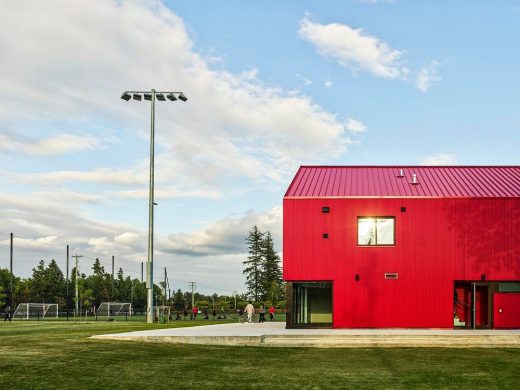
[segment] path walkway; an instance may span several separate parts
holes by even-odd
[[[175,328],[170,328],[114,334],[91,336],[95,339],[130,341],[164,342],[184,344],[223,345],[270,346],[275,347],[400,347],[450,347],[461,348],[482,347],[486,348],[497,347],[507,347],[520,348],[520,330],[456,330],[434,329],[285,329],[285,322],[268,322],[263,324],[229,324]]]

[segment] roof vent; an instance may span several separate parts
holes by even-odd
[[[414,185],[420,184],[419,183],[417,177],[418,176],[414,173],[412,176],[412,180],[411,184]]]
[[[398,173],[397,177],[402,178],[406,175],[404,175],[404,170],[401,168],[399,171],[399,175]]]

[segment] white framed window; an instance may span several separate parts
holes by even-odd
[[[391,246],[395,245],[395,217],[358,217],[358,246]]]

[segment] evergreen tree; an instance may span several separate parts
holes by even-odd
[[[45,263],[43,259],[37,264],[39,265],[35,268],[33,268],[33,272],[32,277],[30,283],[30,288],[33,294],[34,294],[34,298],[36,302],[45,302],[45,291],[46,287],[45,276]]]
[[[262,283],[263,245],[264,233],[259,231],[256,225],[249,231],[249,235],[246,239],[249,257],[243,262],[244,268],[243,272],[246,276],[246,285],[248,289],[248,295],[256,301],[258,301],[263,292]]]
[[[184,295],[180,289],[178,289],[175,293],[173,299],[174,297],[174,309],[177,310],[182,311],[186,305],[186,301]]]
[[[103,302],[109,301],[111,296],[111,275],[105,273],[104,267],[101,264],[100,260],[97,257],[92,268],[93,274],[88,277],[84,287],[87,289],[91,289],[95,298],[93,303],[97,308]]]
[[[274,306],[277,300],[281,298],[281,293],[283,284],[282,273],[280,265],[280,258],[277,252],[275,251],[273,239],[270,231],[267,231],[262,242],[262,269],[261,273],[262,295],[263,300],[269,299]]]
[[[48,265],[45,271],[45,297],[48,302],[55,302],[61,304],[65,304],[65,298],[66,282],[63,273],[53,258]]]
[[[2,286],[0,286],[0,307],[3,307],[6,303],[7,296],[4,292],[4,287]]]

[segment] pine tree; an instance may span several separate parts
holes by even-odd
[[[0,307],[2,307],[6,304],[7,300],[7,296],[4,292],[4,287],[2,286],[0,286]]]
[[[262,293],[262,267],[263,259],[262,242],[265,234],[259,231],[256,225],[249,231],[249,235],[246,239],[249,257],[243,262],[244,268],[243,272],[246,276],[246,285],[248,289],[248,295],[257,302]]]
[[[261,278],[262,290],[262,299],[264,300],[269,299],[275,306],[277,300],[281,298],[281,293],[283,284],[282,273],[280,265],[280,258],[277,252],[275,251],[273,239],[269,230],[267,232],[262,242],[262,259],[263,257],[262,266]]]

